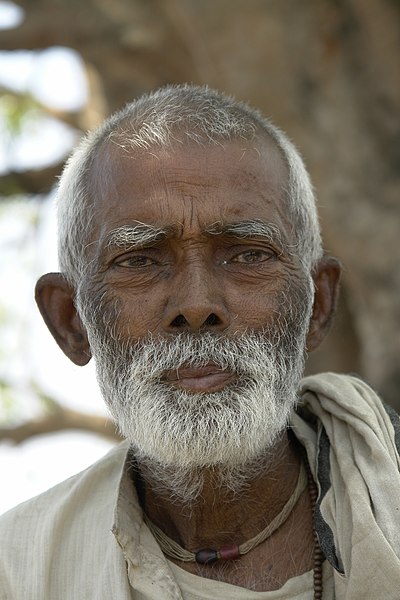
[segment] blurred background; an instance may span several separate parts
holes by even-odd
[[[161,85],[186,81],[216,87],[259,108],[289,134],[302,153],[316,188],[326,250],[339,257],[344,266],[341,300],[334,329],[320,349],[308,358],[308,373],[326,370],[357,373],[367,380],[389,404],[400,410],[400,243],[399,161],[400,157],[400,1],[394,0],[137,0],[21,0],[16,3],[0,1],[0,434],[1,512],[91,464],[117,442],[97,389],[93,367],[77,368],[63,356],[43,324],[33,301],[33,286],[39,274],[57,269],[54,190],[66,156],[82,135],[133,98]]]

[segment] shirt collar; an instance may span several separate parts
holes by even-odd
[[[126,561],[128,577],[133,588],[143,592],[146,598],[150,587],[153,593],[158,593],[158,597],[167,597],[173,599],[183,599],[167,561],[158,544],[143,520],[143,513],[133,481],[132,474],[134,470],[135,460],[131,449],[126,441],[121,446],[121,459],[122,464],[119,479],[119,484],[114,496],[114,507],[112,531]]]
[[[114,509],[112,531],[125,557],[129,557],[133,564],[138,565],[140,553],[139,551],[140,535],[140,530],[143,524],[143,513],[139,503],[138,496],[131,476],[134,463],[132,452],[128,442],[124,442],[122,445],[124,449],[124,456],[116,495],[114,499]]]

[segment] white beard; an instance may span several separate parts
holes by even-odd
[[[205,467],[218,464],[233,466],[248,462],[265,449],[271,447],[287,424],[290,413],[296,401],[296,389],[303,366],[303,360],[288,370],[286,361],[277,355],[276,349],[261,336],[254,334],[235,339],[219,339],[207,333],[200,337],[178,336],[170,340],[161,339],[142,341],[132,353],[130,364],[125,362],[125,369],[97,358],[97,373],[107,405],[123,436],[133,444],[141,455],[166,465],[186,467]],[[165,371],[185,366],[200,367],[211,363],[216,364],[223,370],[227,369],[237,373],[238,380],[219,391],[211,393],[191,393],[160,380]]]

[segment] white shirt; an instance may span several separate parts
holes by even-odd
[[[312,572],[290,579],[280,590],[269,592],[255,592],[224,583],[202,578],[188,573],[167,560],[143,520],[136,493],[129,474],[129,448],[126,442],[119,445],[94,465],[35,498],[24,503],[2,516],[0,520],[0,600],[201,600],[205,599],[280,600],[310,600],[313,596]],[[332,568],[324,566],[324,600],[334,599]]]

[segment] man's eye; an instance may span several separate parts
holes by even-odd
[[[154,260],[147,256],[139,255],[137,256],[130,256],[115,262],[117,263],[115,265],[124,267],[137,268],[150,266],[154,264]]]
[[[260,250],[249,250],[240,253],[235,256],[231,259],[232,262],[244,264],[248,264],[264,262],[272,258],[274,254],[270,251]]]

